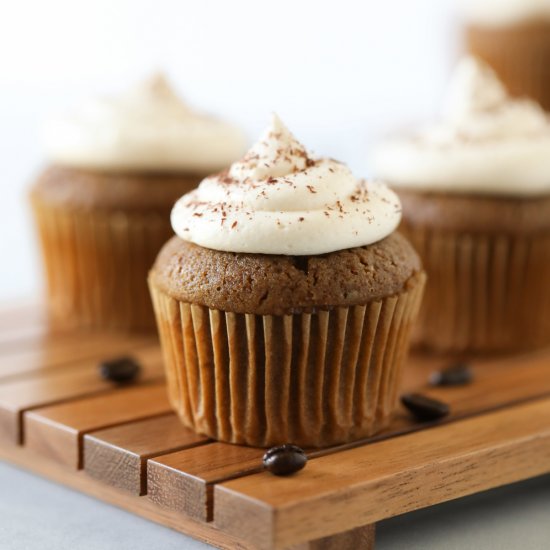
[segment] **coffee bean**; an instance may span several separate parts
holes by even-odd
[[[120,357],[102,361],[99,366],[101,377],[106,380],[120,384],[132,382],[136,378],[142,368],[137,361],[131,357],[127,356],[125,357]]]
[[[292,444],[284,444],[286,445],[277,446],[270,449],[263,455],[263,464],[266,469],[275,475],[280,476],[285,476],[293,474],[304,468],[307,462],[307,457],[302,449]]]
[[[471,383],[473,379],[473,374],[469,364],[460,362],[451,365],[443,370],[435,372],[430,376],[430,384],[434,386],[452,386],[465,385]]]
[[[420,394],[413,393],[411,394],[406,394],[401,397],[401,403],[420,421],[431,421],[440,419],[446,416],[450,413],[450,407],[445,403],[440,401]]]

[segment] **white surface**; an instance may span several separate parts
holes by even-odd
[[[450,51],[454,29],[450,0],[387,0],[383,2],[347,0],[337,2],[324,0],[261,2],[253,0],[212,0],[207,2],[172,0],[96,0],[87,3],[68,0],[0,0],[0,157],[2,172],[0,179],[0,258],[9,258],[10,268],[0,270],[0,299],[32,292],[39,284],[32,230],[25,203],[25,189],[44,160],[38,132],[49,114],[76,106],[90,95],[120,92],[157,69],[165,71],[185,100],[197,108],[216,113],[243,126],[252,140],[260,133],[274,110],[315,153],[344,160],[359,177],[367,172],[365,162],[369,141],[378,133],[394,125],[422,119],[436,107],[454,57]]]
[[[5,550],[205,550],[210,547],[168,529],[135,517],[125,512],[0,462],[0,549]],[[550,523],[547,518],[550,505],[550,475],[519,484],[470,497],[382,522],[377,527],[376,550],[544,550],[550,545]]]
[[[365,158],[370,140],[387,127],[423,119],[435,110],[453,58],[450,44],[453,33],[450,0],[310,1],[281,0],[267,3],[250,0],[187,1],[96,0],[92,2],[0,0],[0,259],[0,300],[35,292],[40,281],[31,223],[25,201],[26,186],[42,163],[42,152],[38,136],[40,125],[49,113],[75,105],[92,93],[121,91],[130,83],[160,68],[165,70],[191,104],[240,122],[252,137],[258,134],[271,111],[277,111],[316,153],[346,160],[358,175],[366,173]],[[133,550],[205,548],[170,531],[0,463],[0,550]],[[377,550],[479,550],[537,550],[549,547],[550,478],[545,479],[431,509],[380,525]]]

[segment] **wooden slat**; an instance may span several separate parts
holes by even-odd
[[[114,334],[70,332],[72,333],[50,334],[25,343],[23,349],[6,349],[0,356],[0,382],[5,380],[23,376],[30,373],[41,372],[55,368],[60,368],[69,364],[91,358],[95,359],[129,353],[141,347],[148,346],[156,343],[156,337],[150,336],[127,336]]]
[[[540,352],[506,358],[500,358],[472,361],[472,370],[474,374],[474,382],[468,385],[451,387],[430,387],[426,381],[418,390],[425,394],[450,403],[455,417],[461,417],[510,405],[550,394],[550,353],[547,349]],[[413,356],[408,366],[409,372],[418,369],[426,372],[427,365],[432,365],[435,360],[426,358],[422,356]]]
[[[23,414],[25,446],[32,450],[68,466],[72,468],[82,468],[82,440],[83,434],[124,423],[156,416],[170,412],[170,408],[164,384],[152,384],[148,386],[119,390],[115,393],[82,399],[78,401],[42,408]]]
[[[114,390],[113,383],[103,380],[100,376],[98,370],[98,361],[90,360],[69,365],[66,369],[55,369],[37,373],[33,376],[7,381],[0,385],[0,441],[16,444],[22,442],[22,416],[25,411],[36,408],[77,398]],[[157,346],[135,350],[132,355],[142,364],[142,371],[136,383],[144,383],[163,379],[163,368],[161,352]]]
[[[79,471],[68,470],[57,463],[35,455],[24,448],[18,447],[0,447],[0,458],[44,477],[50,480],[67,486],[144,518],[175,530],[223,550],[257,550],[259,549],[242,539],[216,529],[211,523],[200,522],[157,506],[148,499],[135,496],[103,484]],[[294,546],[287,550],[338,550],[349,548],[364,550],[371,550],[374,542],[374,527],[370,526],[336,536]]]
[[[550,468],[550,398],[362,447],[315,459],[300,473],[290,478],[277,478],[265,472],[216,485],[214,491],[214,520],[218,528],[233,534],[245,534],[250,542],[262,548],[283,548],[290,545],[348,530],[403,513],[549,472]]]
[[[107,484],[137,495],[144,495],[147,491],[147,460],[157,456],[207,443],[208,439],[184,428],[175,413],[167,415],[101,430],[84,436],[84,469],[91,476]]]
[[[415,357],[411,359],[403,391],[416,390],[451,404],[452,414],[441,423],[451,422],[472,415],[546,395],[550,395],[550,361],[547,353],[532,355],[522,359],[482,361],[473,366],[475,382],[467,386],[431,388],[427,383],[431,371],[446,365],[443,359]],[[211,457],[207,456],[209,451],[205,449],[193,449],[165,457],[160,456],[149,464],[149,496],[162,506],[205,520],[212,516],[212,486],[223,481],[251,474],[261,469],[261,452],[254,454],[248,448],[217,443],[212,449]],[[428,427],[430,423],[419,424],[402,408],[387,429],[374,437],[345,446],[309,452],[310,459],[339,451],[346,447],[370,444]],[[521,361],[521,382],[517,378],[518,361]],[[224,456],[231,457],[224,463]]]
[[[211,508],[211,493],[213,484],[236,476],[248,474],[261,468],[261,458],[266,450],[218,443],[212,443],[203,446],[166,455],[149,461],[147,469],[148,484],[148,497],[154,502],[162,506],[204,521],[210,520]]]

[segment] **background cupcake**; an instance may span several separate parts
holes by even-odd
[[[432,349],[457,352],[480,352],[522,349],[550,344],[550,169],[550,124],[547,114],[534,101],[511,99],[491,68],[474,58],[466,58],[459,65],[451,85],[441,120],[411,136],[390,140],[379,148],[374,160],[376,173],[397,187],[404,209],[402,229],[423,258],[429,281],[416,335],[418,342]]]
[[[550,0],[463,0],[466,24],[465,33],[466,45],[469,52],[483,59],[493,67],[513,95],[520,96],[527,95],[539,101],[545,109],[550,110]]]
[[[396,403],[399,376],[425,280],[417,255],[403,237],[393,231],[401,218],[398,197],[383,184],[357,181],[346,166],[331,159],[313,159],[276,117],[263,138],[226,172],[205,179],[197,189],[181,198],[172,211],[172,224],[177,234],[162,250],[151,273],[150,282],[165,359],[171,402],[184,423],[197,431],[224,441],[260,446],[291,442],[305,446],[325,446],[370,435],[385,426]]]
[[[146,283],[147,273],[160,247],[172,233],[168,220],[170,209],[177,198],[197,185],[204,175],[227,165],[243,152],[244,140],[240,130],[218,120],[191,111],[176,95],[162,76],[156,76],[119,98],[106,98],[90,101],[71,115],[52,121],[46,129],[46,150],[51,164],[40,174],[32,188],[31,198],[41,243],[47,278],[48,301],[54,317],[81,326],[127,329],[148,329],[155,325]]]

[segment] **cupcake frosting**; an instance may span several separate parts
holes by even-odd
[[[458,66],[451,82],[440,120],[411,136],[389,140],[378,148],[374,156],[374,167],[377,174],[396,186],[448,192],[493,194],[519,196],[550,193],[550,119],[540,106],[531,100],[511,98],[493,70],[487,65],[472,57],[466,57]]]
[[[236,252],[295,255],[314,255],[375,243],[388,235],[398,226],[401,216],[401,208],[397,196],[383,183],[357,180],[346,166],[332,159],[314,159],[286,128],[278,117],[274,116],[271,125],[257,144],[252,147],[242,159],[220,174],[205,179],[196,190],[182,197],[174,206],[171,219],[175,233],[183,239],[211,249]]]
[[[472,23],[487,26],[502,26],[511,25],[528,21],[545,20],[550,20],[550,0],[461,0],[461,10],[465,18]]]
[[[164,171],[179,171],[207,173],[225,168],[243,153],[245,145],[244,137],[240,130],[222,121],[193,111],[182,102],[162,75],[156,75],[120,97],[92,99],[71,114],[51,120],[45,127],[45,146],[48,157],[54,163],[84,168],[112,170]]]

